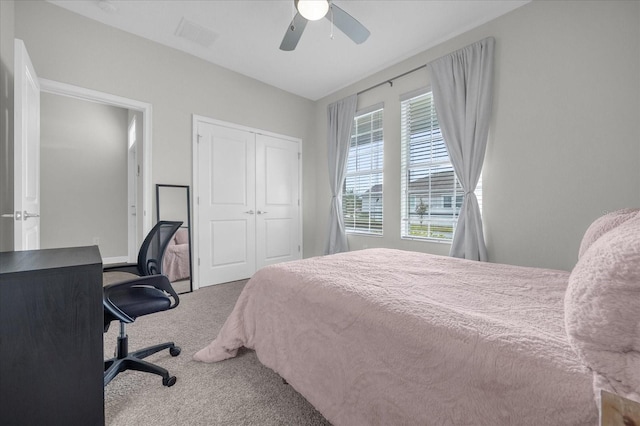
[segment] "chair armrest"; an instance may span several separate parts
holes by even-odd
[[[169,307],[170,310],[178,306],[179,302],[179,297],[175,290],[172,286],[170,281],[167,275],[161,274],[163,275],[156,275],[150,276],[156,278],[153,282],[153,284],[146,284],[151,285],[159,289],[164,291],[170,295],[174,300],[174,304]]]
[[[135,320],[125,313],[108,298],[107,293],[103,293],[103,305],[106,310],[116,319],[125,323],[133,323]],[[108,328],[108,323],[105,323],[105,333]]]

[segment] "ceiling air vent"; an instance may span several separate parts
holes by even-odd
[[[207,48],[210,47],[218,36],[215,32],[197,23],[190,21],[183,17],[175,33],[176,36],[181,37]]]

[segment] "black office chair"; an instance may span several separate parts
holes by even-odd
[[[151,230],[145,238],[138,254],[137,264],[124,264],[108,265],[103,268],[103,272],[125,272],[140,276],[144,276],[162,274],[162,259],[167,246],[174,235],[184,222],[178,221],[159,221]]]
[[[153,228],[145,239],[139,253],[137,264],[116,266],[105,268],[105,272],[114,271],[130,272],[141,276],[104,286],[103,291],[104,321],[104,332],[108,330],[111,321],[119,320],[120,328],[115,357],[104,362],[104,387],[119,373],[128,370],[147,372],[162,376],[162,385],[171,386],[176,383],[176,377],[170,375],[167,370],[143,360],[147,357],[168,348],[171,356],[178,356],[182,350],[172,342],[164,343],[130,353],[128,351],[128,337],[126,333],[126,324],[134,322],[137,317],[176,308],[179,303],[179,298],[167,277],[162,274],[162,259],[168,243],[183,222],[161,221]]]

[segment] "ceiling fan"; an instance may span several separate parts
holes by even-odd
[[[297,11],[283,38],[280,49],[284,51],[291,51],[295,49],[299,41],[308,21],[314,21],[319,20],[325,17],[331,21],[334,25],[357,44],[361,44],[369,38],[370,32],[362,24],[330,0],[294,0],[294,4]]]

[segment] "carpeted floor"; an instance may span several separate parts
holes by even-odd
[[[160,377],[146,373],[128,371],[120,374],[105,388],[105,413],[107,425],[181,425],[306,425],[330,425],[308,402],[274,372],[261,364],[253,351],[244,350],[235,358],[218,363],[206,364],[193,361],[192,355],[213,340],[232,309],[246,281],[239,281],[205,288],[181,296],[180,305],[174,310],[138,318],[134,323],[127,326],[130,351],[168,341],[173,341],[182,348],[182,353],[174,359],[166,350],[147,359],[166,368],[178,378],[176,384],[169,388],[163,386]],[[105,358],[110,358],[115,347],[119,326],[114,321],[105,336]]]

